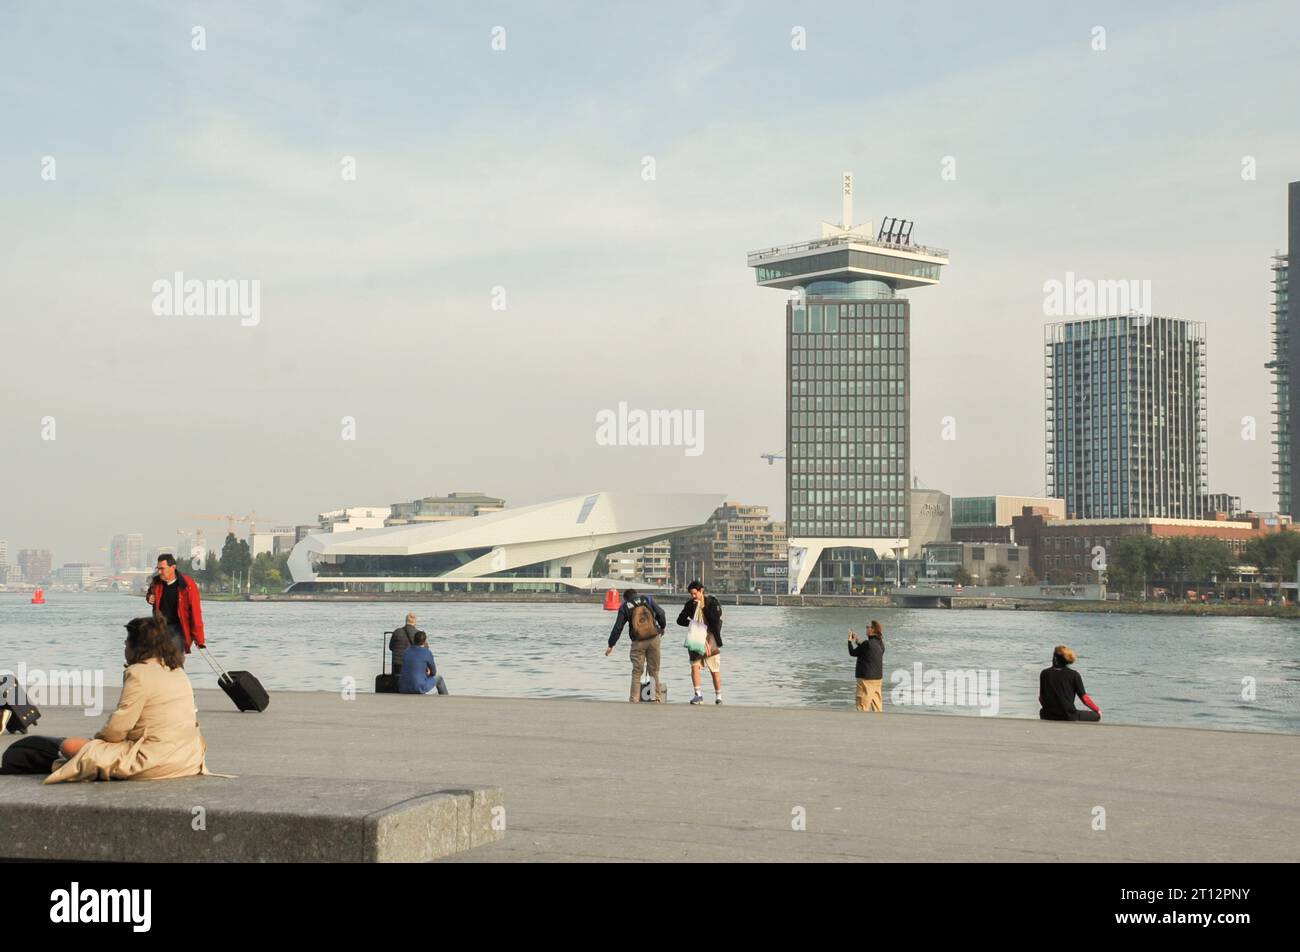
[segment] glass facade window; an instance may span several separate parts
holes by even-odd
[[[805,256],[755,267],[756,278],[759,283],[811,274],[846,270],[850,268],[876,272],[886,275],[894,275],[938,281],[941,265],[885,254],[880,254],[850,249],[840,250]]]
[[[992,526],[996,524],[996,497],[957,497],[952,499],[952,523],[953,527],[970,526]]]
[[[909,395],[907,391],[908,376],[907,304],[906,300],[808,303],[806,321],[799,320],[800,308],[788,307],[789,348],[787,493],[790,535],[823,538],[905,537],[909,532],[907,513]]]
[[[1067,514],[1080,518],[1201,518],[1207,475],[1206,348],[1204,324],[1161,317],[1138,318],[1129,316],[1052,324],[1045,329],[1047,494],[1065,498]]]

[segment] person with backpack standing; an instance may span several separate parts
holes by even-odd
[[[703,583],[695,579],[687,586],[691,597],[686,603],[677,620],[678,625],[689,628],[684,646],[688,649],[694,695],[690,703],[700,705],[703,701],[700,684],[700,669],[702,664],[710,671],[715,689],[715,704],[722,705],[720,662],[722,611],[716,596],[706,595]]]
[[[661,696],[659,673],[661,657],[661,634],[666,625],[666,615],[649,595],[642,595],[632,588],[623,592],[623,600],[610,635],[605,653],[608,658],[620,637],[624,627],[628,626],[631,643],[630,654],[632,665],[631,687],[629,702],[640,702],[641,679],[643,670],[647,669],[650,680],[654,686],[655,700],[659,700]]]
[[[857,632],[850,631],[848,637],[848,650],[850,655],[856,658],[856,708],[860,711],[882,712],[883,655],[884,651],[882,627],[877,620],[872,620],[868,629],[868,635],[865,641],[859,642]]]

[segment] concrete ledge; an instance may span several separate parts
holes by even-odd
[[[262,776],[188,778],[181,780],[72,783],[44,786],[38,776],[0,776],[0,856],[6,859],[132,862],[424,862],[462,852],[503,837],[492,821],[503,799],[499,788],[441,789],[423,782]]]

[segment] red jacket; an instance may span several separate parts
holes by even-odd
[[[185,641],[185,652],[190,653],[192,644],[196,643],[200,647],[206,647],[200,600],[199,587],[193,579],[182,575],[178,570],[176,584],[183,586],[178,593],[178,614]],[[158,611],[161,604],[162,591],[166,584],[159,577],[152,587],[150,593],[154,610]]]

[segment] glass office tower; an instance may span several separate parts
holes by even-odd
[[[1064,499],[1067,517],[1085,519],[1112,518],[1202,518],[1207,479],[1207,413],[1205,324],[1171,318],[1127,315],[1048,324],[1045,335],[1046,433],[1047,495]]]
[[[837,580],[833,591],[847,593],[857,579],[876,577],[875,560],[903,556],[908,548],[910,461],[910,304],[898,291],[937,284],[948,252],[912,243],[910,222],[889,218],[874,237],[870,225],[852,226],[852,179],[845,174],[845,212],[841,225],[824,224],[822,239],[750,253],[748,260],[760,285],[786,290],[787,381],[786,500],[790,556],[789,591],[802,592],[809,578]]]

